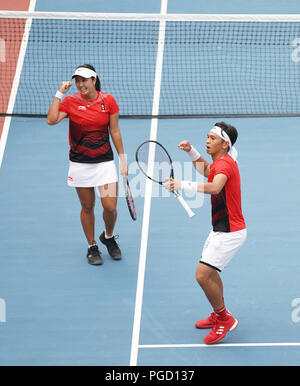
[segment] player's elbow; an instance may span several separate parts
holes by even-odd
[[[212,185],[210,190],[210,194],[215,195],[219,194],[222,190],[223,187],[218,185]]]
[[[46,119],[48,125],[55,125],[56,123],[56,121],[55,121],[49,117],[47,117],[47,121]]]
[[[220,193],[224,187],[227,181],[227,177],[225,175],[221,175],[221,174],[216,176],[210,185],[211,190],[211,194],[212,194],[216,195]]]
[[[207,179],[210,173],[210,169],[209,164],[206,168],[205,166],[204,173],[204,175]]]

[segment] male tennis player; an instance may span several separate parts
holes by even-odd
[[[238,152],[234,146],[238,135],[236,128],[223,122],[219,122],[208,132],[206,143],[206,151],[212,158],[213,163],[209,164],[189,142],[185,140],[179,144],[179,148],[187,152],[198,172],[209,178],[207,183],[199,183],[191,181],[180,181],[171,179],[167,187],[172,191],[181,189],[206,193],[211,195],[212,215],[212,229],[204,245],[201,259],[196,271],[196,279],[202,288],[213,309],[211,315],[207,318],[196,322],[196,328],[212,328],[210,332],[204,339],[205,344],[213,344],[218,342],[226,336],[227,332],[237,328],[238,322],[226,309],[223,296],[223,284],[218,272],[222,271],[246,240],[247,232],[241,208],[241,189],[239,169],[236,161]]]
[[[120,159],[120,171],[123,176],[127,175],[128,169],[124,155],[122,139],[118,123],[119,108],[114,98],[109,94],[100,91],[100,80],[93,66],[86,64],[77,67],[73,75],[78,92],[64,98],[65,94],[72,86],[72,82],[62,82],[48,111],[47,121],[48,125],[54,125],[69,116],[69,138],[70,142],[68,184],[70,186],[75,187],[81,204],[81,222],[88,244],[87,258],[89,263],[93,265],[101,265],[103,261],[94,236],[95,216],[94,218],[95,193],[94,188],[99,189],[103,211],[103,218],[106,230],[99,236],[100,240],[107,248],[109,254],[115,260],[121,259],[122,255],[113,233],[117,217],[117,173],[109,138],[110,134]]]

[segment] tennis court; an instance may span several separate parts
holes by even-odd
[[[300,353],[299,219],[300,213],[298,202],[300,153],[298,149],[300,140],[299,121],[297,106],[299,62],[291,60],[296,47],[291,43],[300,36],[299,21],[287,36],[286,58],[276,58],[276,47],[272,47],[267,68],[270,72],[279,63],[287,63],[280,73],[284,76],[292,67],[296,78],[286,80],[287,89],[294,94],[283,94],[294,102],[287,116],[265,117],[241,117],[147,118],[139,119],[121,118],[120,123],[129,169],[129,178],[136,194],[135,201],[138,217],[135,223],[130,219],[124,198],[119,197],[116,233],[124,258],[114,262],[103,249],[104,264],[100,267],[90,266],[86,260],[86,243],[79,219],[80,205],[75,191],[66,185],[68,166],[68,121],[64,120],[56,126],[48,126],[45,118],[21,117],[1,117],[0,222],[0,365],[178,366],[257,366],[264,365],[277,366],[300,365]],[[186,197],[197,216],[189,219],[176,200],[164,192],[147,197],[146,184],[135,163],[135,150],[141,142],[150,138],[165,144],[178,167],[186,165],[188,157],[176,147],[182,139],[188,139],[204,154],[207,131],[221,119],[238,128],[239,165],[242,181],[242,204],[248,231],[247,242],[221,275],[224,284],[226,305],[239,321],[239,326],[219,344],[212,346],[203,345],[203,338],[207,332],[194,329],[194,322],[212,312],[208,302],[195,280],[195,272],[204,242],[210,229],[210,196]],[[300,14],[300,4],[295,1],[253,1],[243,5],[236,0],[226,4],[218,0],[207,3],[196,1],[123,1],[54,1],[50,4],[39,0],[30,3],[26,0],[19,10],[34,10],[40,12],[162,13],[161,4],[167,5],[166,14]],[[129,76],[137,75],[132,89],[145,80],[145,101],[137,115],[151,115],[157,70],[156,49],[152,49],[143,63],[136,60]],[[53,63],[41,65],[33,55],[29,41],[22,65],[13,110],[22,109],[22,95],[30,86],[28,75],[32,69],[41,87],[61,58],[53,58]],[[175,53],[170,49],[166,54],[161,68],[163,79],[158,92],[162,101],[156,112],[169,115],[168,99],[174,107],[177,103],[173,96],[184,86],[167,74]],[[120,42],[113,52],[121,52],[120,64],[116,58],[112,66],[113,72],[125,77],[122,64],[128,60]],[[111,83],[116,93],[124,86],[107,71],[108,80],[103,79],[103,88]],[[96,236],[103,231],[100,202],[96,207]],[[263,105],[253,92],[249,105],[253,109]],[[41,97],[35,98],[31,95],[28,101],[38,108]],[[82,63],[82,53],[76,53],[74,67]],[[153,22],[150,33],[158,33],[159,22]],[[274,94],[262,96],[266,101],[280,91],[274,85]],[[226,100],[224,89],[216,100]],[[33,33],[42,29],[33,23]],[[123,104],[127,112],[135,106]],[[260,56],[258,60],[264,63],[268,59]],[[225,47],[218,47],[218,56]],[[166,28],[166,38],[172,33]],[[229,106],[224,102],[225,113]],[[133,50],[133,58],[139,54]]]

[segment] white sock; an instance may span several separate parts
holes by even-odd
[[[105,232],[105,238],[108,239],[113,238],[113,234],[112,236],[107,236],[106,230]]]

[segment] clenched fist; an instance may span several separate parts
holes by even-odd
[[[184,140],[180,142],[178,146],[178,148],[187,152],[189,152],[191,149],[192,148],[190,142],[186,140]]]
[[[60,86],[59,91],[64,94],[71,88],[72,84],[73,83],[69,81],[65,81],[63,82],[62,82]]]

